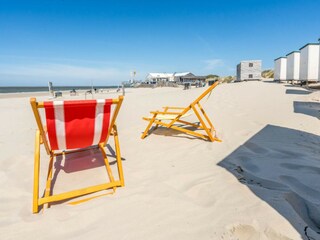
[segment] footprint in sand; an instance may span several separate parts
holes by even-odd
[[[266,234],[267,239],[278,240],[292,240],[292,239],[282,235],[283,234],[281,234],[270,228],[266,228],[264,232],[265,236]]]
[[[256,228],[251,225],[241,224],[239,224],[232,227],[231,228],[228,232],[227,236],[229,236],[229,238],[223,238],[226,239],[231,240],[235,239],[240,240],[266,240],[270,239],[275,240],[293,240],[277,232],[270,228],[266,228],[265,230],[261,231],[257,230]]]
[[[247,129],[242,129],[237,131],[234,133],[234,134],[238,136],[248,136],[253,133],[249,130]]]
[[[184,193],[187,197],[200,206],[205,207],[212,207],[215,203],[217,201],[217,197],[211,190],[215,188],[215,184],[213,183],[200,183],[202,184],[195,185],[186,190]]]
[[[244,225],[240,224],[235,226],[230,229],[230,233],[231,233],[233,237],[236,237],[236,239],[243,240],[253,240],[260,239],[260,234],[254,227],[249,225]]]

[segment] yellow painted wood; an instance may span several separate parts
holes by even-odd
[[[148,133],[149,130],[153,123],[154,123],[157,116],[157,114],[154,114],[147,127],[141,137],[141,139],[144,139]]]
[[[122,162],[120,150],[120,146],[119,142],[117,126],[115,124],[114,126],[115,132],[114,137],[116,152],[116,156],[118,169],[118,173],[122,188],[125,185],[124,180],[123,170],[122,166]]]
[[[190,106],[186,108],[180,113],[182,114],[180,114],[174,119],[169,123],[169,127],[173,126],[174,123],[179,119],[180,119],[180,117],[186,114],[187,114],[187,112],[191,109]]]
[[[98,146],[90,146],[86,148],[77,149],[73,150],[67,150],[66,152],[66,150],[58,152],[54,152],[53,155],[53,156],[57,156],[66,155],[73,153],[82,152],[94,149],[98,149]]]
[[[81,196],[103,190],[112,189],[114,193],[117,187],[124,186],[124,181],[118,134],[117,128],[115,122],[123,100],[123,95],[118,98],[112,100],[112,103],[116,105],[116,106],[113,112],[113,116],[110,123],[110,128],[105,142],[99,144],[99,146],[92,146],[87,148],[65,151],[59,151],[53,152],[50,148],[46,134],[46,130],[42,123],[38,109],[44,107],[43,102],[37,102],[35,98],[30,99],[31,106],[37,123],[38,129],[36,133],[34,163],[34,173],[33,196],[33,213],[37,213],[40,206],[54,202]],[[58,194],[51,195],[52,192],[51,187],[54,160],[58,156],[64,155],[72,153],[86,151],[94,149],[95,148],[99,148],[103,155],[107,172],[109,178],[109,182],[76,190]],[[39,198],[40,150],[40,144],[43,143],[50,157],[45,190],[43,198]],[[116,149],[116,153],[118,172],[120,180],[115,181],[112,172],[108,158],[104,148],[108,140],[110,135],[114,136],[114,140]],[[74,205],[96,198],[95,196],[78,201],[74,201]]]
[[[204,128],[200,125],[199,125],[192,123],[182,120],[178,119],[177,122],[182,123],[186,125],[189,125],[194,127],[195,128],[203,130]]]
[[[39,180],[40,162],[40,132],[38,129],[36,132],[35,144],[34,161],[34,173],[33,192],[33,213],[37,213],[39,210],[38,202],[39,194]]]
[[[114,178],[112,172],[106,152],[105,152],[103,144],[99,144],[99,146],[103,156],[105,165],[109,179],[112,184],[114,182]],[[115,192],[115,187],[113,189]]]
[[[143,117],[143,120],[149,121],[147,126],[141,137],[143,140],[147,136],[152,125],[155,124],[155,130],[159,125],[165,127],[170,128],[198,137],[211,141],[222,141],[211,133],[215,130],[211,121],[199,102],[207,95],[212,93],[211,92],[219,83],[218,81],[212,85],[206,90],[194,101],[186,108],[178,107],[172,107],[168,106],[164,107],[164,111],[152,111],[149,113],[153,114],[153,117]],[[184,116],[191,110],[194,112],[200,123],[199,125],[182,120],[180,119]],[[181,123],[185,125],[189,125],[192,126],[198,130],[202,130],[207,134],[203,134],[193,131],[189,130],[185,128],[175,125],[177,123]],[[161,121],[159,116],[164,116],[166,115],[176,116],[170,119],[163,118]],[[183,110],[179,112],[175,111],[168,111],[172,109],[173,110]],[[170,121],[169,123],[165,123],[166,119]],[[199,110],[195,107],[198,106]]]
[[[194,136],[202,138],[208,140],[209,138],[209,137],[204,135],[197,132],[192,131],[181,127],[179,127],[175,125],[171,126],[170,128],[186,133],[187,133]],[[168,127],[169,129],[168,124],[167,124],[163,122],[157,121],[155,121],[155,123],[165,127]]]
[[[214,141],[214,139],[212,135],[211,130],[210,132],[208,128],[205,124],[205,123],[201,117],[199,113],[195,107],[196,106],[193,106],[193,110],[198,118],[201,124],[201,125],[204,129],[211,141]]]
[[[49,145],[46,137],[45,130],[42,123],[39,112],[38,111],[38,103],[37,103],[35,98],[31,98],[30,101],[31,106],[35,117],[38,128],[40,132],[41,137],[48,155],[51,153]]]
[[[54,202],[68,199],[85,195],[91,193],[97,192],[103,190],[109,189],[115,187],[121,186],[121,182],[120,181],[116,181],[112,183],[107,183],[89,187],[76,190],[58,194],[53,195],[48,197],[44,197],[40,199],[39,200],[39,205],[42,205],[46,203]]]
[[[212,127],[213,129],[213,125],[211,121],[202,107],[199,101],[197,104],[201,112],[205,118],[211,129]]]
[[[194,105],[199,102],[208,94],[220,83],[217,81],[212,85],[197,98],[192,104],[194,104]]]
[[[47,178],[45,192],[44,196],[46,197],[50,196],[51,192],[51,186],[53,170],[53,158],[55,157],[51,156],[50,157],[49,166],[47,176]],[[50,205],[50,204],[48,204],[47,206],[49,209]]]
[[[116,107],[113,114],[112,119],[110,122],[110,126],[109,129],[108,134],[104,143],[104,147],[105,146],[109,138],[110,134],[111,133],[117,117],[122,104],[124,98],[123,96],[119,96],[117,101],[116,99],[115,101]]]
[[[68,202],[68,205],[77,205],[91,200],[99,197],[110,195],[114,194],[114,191],[110,192],[107,193],[103,194],[102,194],[95,196],[90,197],[79,200],[74,201],[70,202]]]
[[[172,126],[171,128],[177,130],[188,134],[191,135],[202,138],[206,140],[211,140],[208,137],[208,136],[201,134],[197,132],[192,131],[184,128],[181,128],[176,126]]]
[[[186,108],[184,107],[179,107],[165,106],[167,107],[163,107],[163,108],[168,110],[169,109],[179,109],[183,110]]]
[[[174,115],[182,115],[182,112],[175,112],[161,111],[152,111],[149,113],[154,114],[159,114]]]
[[[112,103],[115,104],[119,103],[121,97],[123,100],[123,96],[118,96],[120,97],[116,99],[112,99]],[[44,108],[44,102],[40,101],[41,102],[37,102],[37,107],[40,108]],[[36,98],[31,98],[34,99]]]

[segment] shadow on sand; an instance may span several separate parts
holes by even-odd
[[[294,111],[295,113],[299,113],[308,115],[320,119],[320,102],[304,102],[294,101],[293,103]]]
[[[288,220],[295,229],[300,233],[302,238],[307,239],[320,239],[320,140],[320,136],[292,129],[272,125],[268,125],[260,131],[219,163],[218,165],[224,168],[234,175],[241,183],[247,185],[252,192],[261,199],[266,202]]]
[[[72,153],[65,155],[65,157],[61,156],[57,156],[54,162],[53,175],[51,185],[51,194],[52,194],[56,182],[59,175],[61,171],[63,171],[68,174],[71,174],[75,172],[83,171],[96,168],[105,167],[105,164],[103,156],[100,150],[96,146],[96,148],[92,147],[87,149],[87,151],[83,151]],[[116,157],[115,152],[111,146],[107,143],[106,148],[111,152],[107,155],[110,165],[116,165]],[[121,158],[122,161],[125,161],[125,158]]]

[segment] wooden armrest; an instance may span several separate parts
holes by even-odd
[[[162,108],[166,109],[185,109],[185,107],[173,107],[172,107],[167,106]]]
[[[175,115],[179,115],[183,113],[181,112],[170,112],[156,111],[152,111],[149,113],[154,114],[162,114]]]

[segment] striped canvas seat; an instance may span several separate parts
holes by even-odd
[[[33,213],[37,213],[42,205],[63,200],[66,200],[104,190],[111,189],[114,193],[116,188],[124,186],[124,179],[122,170],[122,166],[117,127],[115,122],[123,100],[123,95],[115,99],[53,101],[37,102],[35,98],[30,99],[31,106],[37,123],[38,129],[36,132],[34,166]],[[102,155],[109,180],[108,182],[96,185],[57,194],[53,194],[52,180],[55,162],[59,156],[75,152],[91,150],[91,146],[99,149]],[[46,186],[43,196],[39,197],[40,159],[40,146],[43,144],[50,158],[46,182]],[[115,151],[110,155],[115,155],[118,173],[118,180],[115,180],[109,162],[105,147],[110,136],[113,136]],[[43,109],[44,107],[46,126],[43,126],[41,116],[38,109]],[[89,198],[76,201],[76,203],[86,201],[95,197],[89,197]],[[84,155],[90,157],[90,155]]]
[[[49,142],[52,150],[63,150],[88,147],[94,145],[96,145],[105,141],[109,130],[110,112],[112,103],[112,99],[103,99],[99,100],[69,101],[56,101],[44,102],[44,106],[46,115],[46,119]]]

